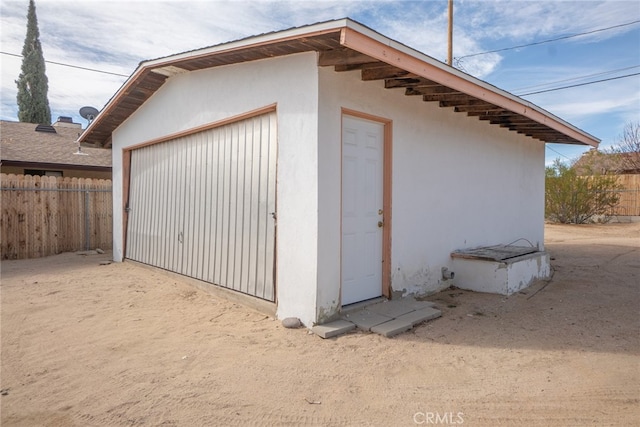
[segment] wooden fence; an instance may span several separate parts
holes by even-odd
[[[41,257],[65,252],[100,248],[104,250],[112,248],[112,180],[105,180],[78,178],[0,174],[2,215],[0,219],[1,259],[19,259]]]
[[[620,200],[617,206],[612,210],[611,215],[614,216],[640,216],[640,175],[636,174],[632,174],[628,175],[617,175],[618,184],[621,186],[621,190],[618,192],[620,196]]]

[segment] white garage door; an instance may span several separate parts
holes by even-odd
[[[126,258],[138,261],[268,300],[275,301],[274,262],[275,258],[276,158],[277,143],[275,111],[266,114],[135,150],[131,154],[129,205]]]

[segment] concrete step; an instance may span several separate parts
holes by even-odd
[[[370,331],[372,327],[388,321],[393,319],[393,317],[380,314],[370,311],[367,309],[363,309],[356,312],[344,315],[342,319],[355,324],[359,328],[365,331]]]
[[[434,319],[441,316],[440,310],[429,307],[414,311],[400,316],[394,319],[384,323],[382,323],[371,328],[372,332],[388,337],[394,336],[411,329],[416,325],[425,321]]]
[[[364,306],[354,311],[347,311],[340,320],[312,327],[312,331],[323,338],[331,338],[349,332],[357,327],[362,330],[369,331],[388,337],[392,337],[410,329],[418,324],[441,316],[441,312],[436,308],[434,303],[426,301],[417,301],[411,298],[388,301],[383,301]]]
[[[311,328],[314,333],[322,338],[329,338],[344,334],[356,328],[356,324],[343,320],[339,320],[320,325],[317,325]]]

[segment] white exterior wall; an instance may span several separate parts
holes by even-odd
[[[113,133],[113,187],[114,207],[122,206],[122,149],[160,137],[225,119],[277,103],[278,133],[277,190],[277,270],[276,287],[279,318],[297,316],[309,326],[315,321],[317,260],[317,206],[318,160],[317,139],[318,73],[316,52],[312,52],[176,75],[172,77],[142,106]],[[122,211],[115,207],[113,216],[114,260],[123,260],[122,223]]]
[[[182,74],[173,77],[113,133],[114,207],[122,206],[122,149],[160,137],[221,120],[276,103],[278,123],[277,220],[277,269],[276,288],[279,318],[295,316],[308,326],[334,318],[340,310],[341,172],[341,107],[393,120],[391,287],[398,294],[433,292],[449,285],[441,280],[441,267],[453,269],[450,254],[453,250],[493,244],[506,244],[523,237],[543,249],[544,169],[544,143],[423,101],[418,97],[406,97],[402,89],[383,89],[383,82],[362,82],[359,72],[336,73],[332,67],[317,68],[317,53],[313,52]],[[114,213],[114,260],[122,261],[122,210],[115,208]]]
[[[358,71],[338,73],[331,67],[320,68],[319,149],[319,212],[318,223],[321,231],[318,244],[318,313],[333,312],[340,294],[340,120],[342,107],[393,120],[392,205],[392,233],[391,252],[392,290],[396,293],[429,293],[450,285],[442,282],[441,267],[453,268],[450,253],[454,250],[494,244],[507,244],[523,237],[543,249],[544,219],[544,146],[542,142],[448,109],[439,108],[437,103],[425,103],[420,96],[404,96],[404,89],[384,89],[383,82],[362,82]]]

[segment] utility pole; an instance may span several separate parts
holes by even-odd
[[[448,0],[448,52],[447,61],[448,65],[452,66],[453,53],[453,0]]]

